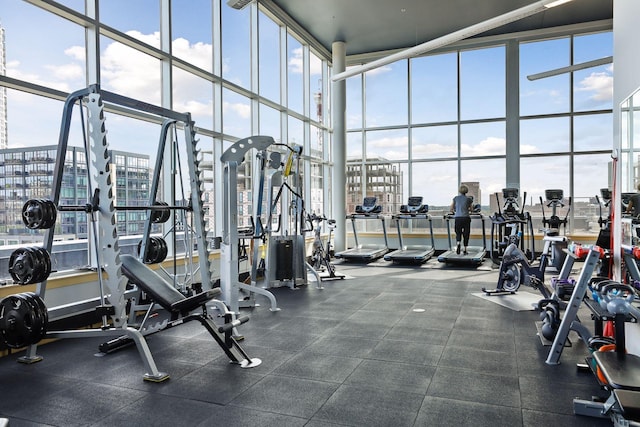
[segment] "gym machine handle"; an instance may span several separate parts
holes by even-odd
[[[249,316],[242,316],[233,321],[230,322],[218,327],[218,332],[222,333],[226,333],[230,331],[234,328],[249,321]]]

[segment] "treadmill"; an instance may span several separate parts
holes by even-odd
[[[351,261],[370,262],[378,259],[384,256],[389,250],[385,221],[385,217],[381,214],[382,210],[382,206],[376,204],[378,198],[374,197],[365,197],[362,205],[356,205],[356,213],[347,216],[347,219],[351,219],[355,243],[355,247],[334,254],[335,258],[343,259],[347,261]],[[372,220],[381,220],[384,239],[384,245],[378,244],[359,244],[356,226],[356,220]]]
[[[447,225],[448,241],[450,249],[438,256],[438,261],[447,264],[465,266],[478,266],[482,264],[486,256],[487,251],[486,246],[485,216],[479,212],[480,207],[478,204],[475,212],[470,215],[473,223],[473,219],[480,219],[482,226],[482,238],[483,246],[468,246],[466,255],[462,252],[459,254],[456,253],[456,249],[452,241],[451,221],[455,221],[453,214],[448,214],[444,216]]]
[[[400,212],[392,217],[396,222],[399,244],[399,249],[385,255],[383,259],[397,263],[405,263],[422,264],[432,257],[435,251],[435,245],[431,215],[428,214],[428,205],[423,205],[421,196],[413,196],[409,198],[407,205],[401,205]],[[430,245],[404,245],[401,228],[401,220],[405,219],[411,222],[414,220],[424,220],[428,221],[430,233]]]

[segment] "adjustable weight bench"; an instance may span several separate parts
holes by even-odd
[[[231,312],[224,313],[225,324],[220,326],[216,325],[206,310],[206,303],[212,300],[221,293],[219,287],[187,297],[178,291],[173,285],[132,255],[120,255],[122,274],[127,277],[130,283],[136,285],[150,296],[153,302],[158,304],[170,313],[171,318],[167,326],[176,326],[194,320],[199,321],[207,330],[227,355],[233,363],[237,363],[243,368],[255,367],[261,364],[261,360],[257,358],[250,359],[232,336],[232,332],[235,327],[249,320],[248,315],[234,320]],[[200,313],[194,312],[198,308],[202,309]]]

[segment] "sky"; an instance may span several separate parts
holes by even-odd
[[[462,124],[460,153],[464,156],[504,155],[506,149],[504,87],[504,46],[495,48],[463,51],[458,62],[457,54],[442,54],[393,64],[365,73],[367,96],[363,112],[360,75],[347,80],[347,129],[382,126],[405,126],[405,129],[368,131],[365,154],[358,136],[348,135],[348,156],[380,156],[389,160],[418,159],[443,159],[435,163],[415,164],[410,174],[406,164],[400,168],[413,178],[413,192],[422,191],[427,203],[446,204],[457,186],[457,128],[446,122],[456,121],[459,97],[461,120],[493,120],[485,123]],[[7,76],[70,92],[85,86],[84,30],[20,0],[0,0],[0,22],[6,31]],[[567,113],[572,101],[576,112],[612,108],[613,65],[609,64],[573,73],[573,101],[569,74],[531,82],[525,76],[572,64],[569,38],[523,44],[520,53],[520,115]],[[102,88],[154,104],[160,104],[160,62],[102,37],[101,42]],[[9,139],[11,146],[56,144],[63,104],[9,90]],[[173,2],[173,54],[210,72],[213,52],[209,23],[210,0],[177,0]],[[158,0],[111,0],[101,2],[101,21],[155,47],[159,47]],[[240,11],[228,8],[223,1],[223,77],[247,89],[250,85],[248,9]],[[520,154],[541,154],[569,150],[569,118],[522,120]],[[190,111],[198,127],[213,128],[211,88],[206,83],[183,72],[174,71],[174,111]],[[157,126],[108,115],[107,120],[108,138],[111,148],[155,155],[158,133]],[[521,188],[532,195],[552,186],[569,188],[567,157],[524,160],[521,169]],[[260,95],[276,100],[280,91],[275,74],[279,70],[277,54],[278,28],[261,14]],[[613,132],[611,115],[576,117],[575,150],[610,149]],[[461,161],[461,181],[481,181],[484,205],[489,194],[505,187],[504,159],[469,160]],[[248,99],[226,90],[223,99],[223,131],[240,138],[250,135],[250,107]],[[576,196],[591,197],[606,185],[606,155],[580,159],[580,179],[576,181]],[[302,112],[302,47],[290,36],[287,63],[290,94],[289,108]],[[611,33],[576,37],[573,62],[577,63],[612,55],[613,45]],[[277,116],[263,108],[261,132],[278,132]],[[320,60],[311,58],[311,85],[321,77]],[[413,147],[409,153],[408,120],[415,124],[444,123],[440,126],[418,127],[411,130]],[[291,141],[301,142],[301,126],[296,123],[289,135]],[[60,2],[79,11],[83,6],[84,0],[68,0]],[[410,72],[413,92],[407,93]],[[77,142],[80,133],[74,130],[71,137]],[[456,76],[460,71],[460,94]]]

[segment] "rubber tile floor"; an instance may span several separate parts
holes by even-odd
[[[171,375],[164,383],[143,382],[144,366],[134,346],[105,356],[97,350],[102,338],[63,339],[37,347],[43,361],[29,365],[17,363],[20,352],[0,358],[0,418],[9,418],[9,426],[301,426],[318,427],[341,426],[609,426],[611,421],[572,415],[573,397],[607,396],[591,375],[575,368],[589,352],[572,332],[572,346],[564,348],[559,366],[545,365],[549,347],[542,346],[534,322],[540,319],[536,311],[514,311],[473,295],[483,287],[495,287],[497,272],[491,269],[437,268],[428,265],[409,267],[377,262],[366,265],[339,263],[337,267],[349,279],[323,282],[323,289],[317,289],[314,283],[293,290],[286,287],[272,289],[281,310],[273,313],[266,297],[256,296],[258,307],[241,310],[252,319],[237,329],[245,337],[241,344],[250,357],[261,358],[262,365],[247,370],[231,363],[200,323],[190,322],[146,337],[158,369]],[[525,287],[518,292],[535,292]]]

